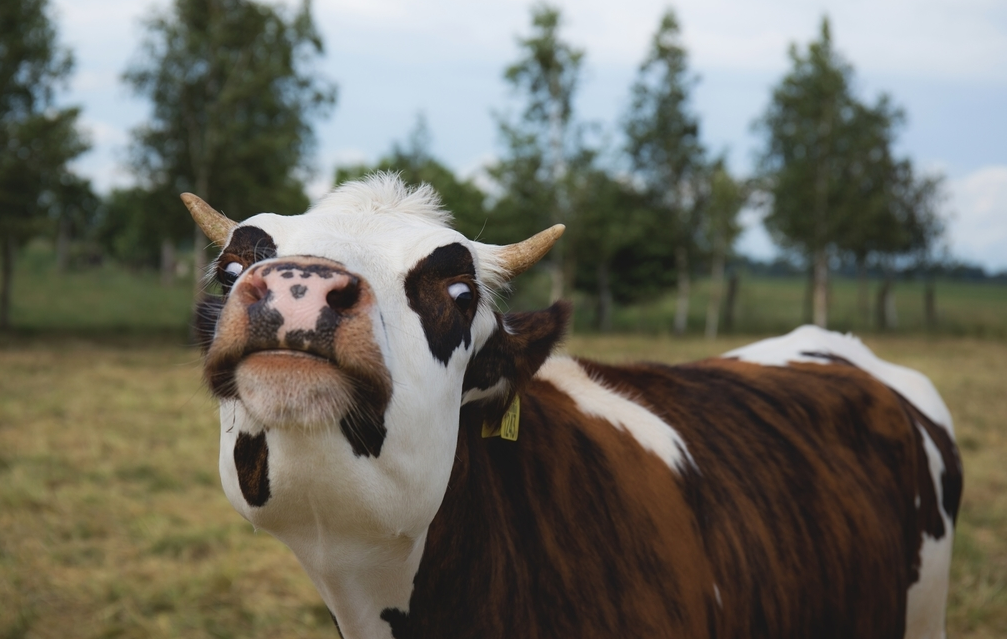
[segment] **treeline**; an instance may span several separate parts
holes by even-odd
[[[465,235],[496,243],[514,242],[560,221],[569,229],[544,266],[552,298],[577,293],[594,301],[597,328],[609,329],[614,304],[630,304],[676,290],[675,332],[686,331],[692,276],[709,276],[714,284],[706,315],[706,333],[715,336],[724,313],[730,314],[729,265],[739,263],[733,249],[740,230],[739,213],[747,206],[762,209],[772,239],[809,274],[809,307],[815,323],[827,325],[829,273],[852,267],[861,279],[863,313],[868,314],[868,273],[883,273],[883,297],[890,294],[895,273],[911,269],[932,277],[942,263],[941,178],[920,175],[909,159],[897,157],[892,148],[905,115],[884,95],[871,105],[853,94],[853,69],[834,49],[827,19],[813,43],[790,49],[791,68],[775,87],[768,111],[754,123],[764,142],[755,175],[732,175],[723,155],[706,148],[690,98],[695,82],[673,10],[662,15],[629,92],[626,111],[615,125],[583,121],[576,109],[587,53],[563,38],[561,12],[547,3],[531,8],[531,25],[519,39],[516,60],[502,71],[519,109],[496,114],[502,151],[480,180],[461,178],[430,153],[430,134],[421,116],[414,131],[375,164],[338,168],[335,184],[377,170],[398,171],[407,182],[434,185]],[[46,0],[8,0],[0,5],[0,137],[0,232],[4,233],[0,322],[6,325],[14,250],[37,234],[55,235],[59,267],[109,258],[135,268],[160,267],[166,282],[179,272],[179,254],[192,250],[197,296],[207,242],[180,211],[178,193],[191,190],[238,220],[263,210],[292,215],[308,207],[304,187],[315,142],[311,123],[332,110],[337,88],[315,68],[325,49],[306,1],[294,12],[251,0],[178,0],[145,20],[145,40],[122,82],[153,105],[151,119],[133,131],[128,160],[137,185],[101,196],[69,166],[89,146],[77,123],[78,108],[55,109],[54,94],[72,70],[72,55],[59,46]]]

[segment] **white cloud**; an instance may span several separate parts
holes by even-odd
[[[1007,270],[1007,164],[985,167],[964,177],[950,181],[951,207],[955,214],[949,226],[950,241],[952,254],[956,257],[973,263],[978,262],[993,270]]]

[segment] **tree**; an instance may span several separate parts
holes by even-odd
[[[277,8],[251,0],[175,0],[169,11],[152,15],[146,22],[147,36],[141,47],[139,59],[122,76],[127,84],[154,103],[151,121],[133,131],[132,165],[142,187],[150,193],[194,192],[238,220],[265,209],[288,214],[302,211],[308,204],[303,187],[305,160],[315,140],[309,122],[335,104],[335,89],[308,68],[313,58],[322,54],[324,46],[311,17],[309,0],[304,0],[299,10],[288,18]],[[195,276],[197,297],[206,260],[203,248],[208,242],[196,226],[194,235],[196,262]],[[161,231],[176,242],[193,227],[179,214],[176,222],[166,223]]]
[[[336,168],[335,185],[364,176],[377,171],[397,172],[405,183],[414,186],[426,183],[433,187],[440,197],[444,208],[453,214],[455,228],[468,237],[482,236],[487,217],[485,205],[486,196],[477,185],[470,180],[459,179],[454,172],[431,155],[431,136],[424,117],[420,115],[406,143],[394,143],[391,151],[373,166],[365,164]]]
[[[651,266],[659,262],[646,248],[655,244],[654,239],[660,236],[660,220],[646,198],[625,179],[616,177],[599,168],[584,173],[582,186],[576,192],[580,225],[580,231],[576,236],[575,250],[578,255],[577,264],[583,266],[580,282],[593,287],[597,302],[596,327],[601,333],[612,330],[612,318],[615,302],[625,303],[638,301],[668,286],[667,279],[647,272],[643,262]]]
[[[638,76],[632,88],[632,103],[624,124],[628,151],[634,171],[654,199],[657,206],[667,211],[666,222],[672,232],[678,288],[674,329],[680,335],[686,328],[690,287],[690,252],[699,221],[699,203],[695,180],[703,162],[703,150],[700,144],[698,119],[688,110],[689,91],[695,80],[688,74],[686,52],[681,44],[678,23],[673,11],[669,9],[662,18],[658,30],[652,38],[648,55],[639,67]]]
[[[755,125],[767,136],[760,166],[773,200],[765,224],[778,244],[801,252],[811,265],[813,321],[820,326],[826,326],[830,259],[846,254],[852,256],[860,274],[860,312],[866,313],[866,270],[870,259],[890,258],[911,251],[913,217],[910,193],[920,185],[913,185],[908,160],[898,161],[891,150],[897,128],[905,116],[882,94],[873,107],[860,102],[851,92],[853,69],[833,48],[828,19],[823,17],[818,41],[812,42],[803,54],[792,44],[789,53],[793,67],[775,89],[769,109]]]
[[[764,224],[779,245],[799,250],[812,264],[813,298],[813,322],[826,327],[829,260],[834,251],[839,225],[842,220],[841,204],[845,194],[844,171],[849,159],[856,103],[850,91],[852,69],[833,48],[828,19],[823,17],[819,39],[808,46],[807,52],[803,54],[792,44],[789,51],[792,69],[775,89],[767,112],[756,124],[767,136],[767,145],[762,157],[762,170],[771,182],[772,205]]]
[[[0,156],[0,329],[9,326],[10,290],[15,251],[19,243],[42,229],[52,206],[61,203],[70,190],[63,187],[76,180],[67,166],[68,162],[85,151],[89,146],[77,128],[79,110],[75,108],[56,109],[54,102],[56,90],[72,71],[72,55],[58,46],[56,31],[48,14],[48,0],[8,0],[0,4],[0,146],[4,151]]]
[[[703,239],[709,250],[711,262],[711,291],[707,309],[706,326],[706,337],[711,339],[716,337],[718,330],[726,261],[741,230],[738,215],[747,202],[749,195],[749,187],[733,178],[727,170],[723,158],[714,161],[709,170],[709,196],[702,219],[702,233]]]
[[[559,39],[560,10],[547,4],[537,4],[532,9],[532,35],[518,40],[523,57],[505,70],[505,78],[515,91],[524,93],[527,101],[520,120],[512,124],[499,118],[500,131],[507,147],[507,155],[491,172],[506,194],[495,211],[494,219],[518,218],[516,226],[529,226],[539,231],[544,226],[571,221],[572,212],[566,182],[570,158],[577,154],[580,137],[573,119],[573,101],[581,76],[584,52]],[[562,298],[564,288],[573,281],[575,267],[571,253],[566,250],[568,240],[561,240],[550,252],[552,285],[551,298]]]

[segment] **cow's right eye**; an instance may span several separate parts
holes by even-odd
[[[448,293],[459,307],[463,310],[467,310],[474,298],[471,287],[467,284],[462,282],[458,282],[451,284],[448,288]]]
[[[244,269],[244,265],[237,261],[232,261],[225,265],[223,269],[220,272],[220,276],[222,283],[226,286],[232,286],[243,271]]]

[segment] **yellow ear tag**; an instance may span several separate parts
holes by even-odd
[[[487,438],[499,436],[510,441],[517,441],[519,428],[520,404],[520,399],[518,395],[515,395],[514,399],[502,418],[501,423],[499,428],[493,428],[485,421],[482,427],[482,437]]]

